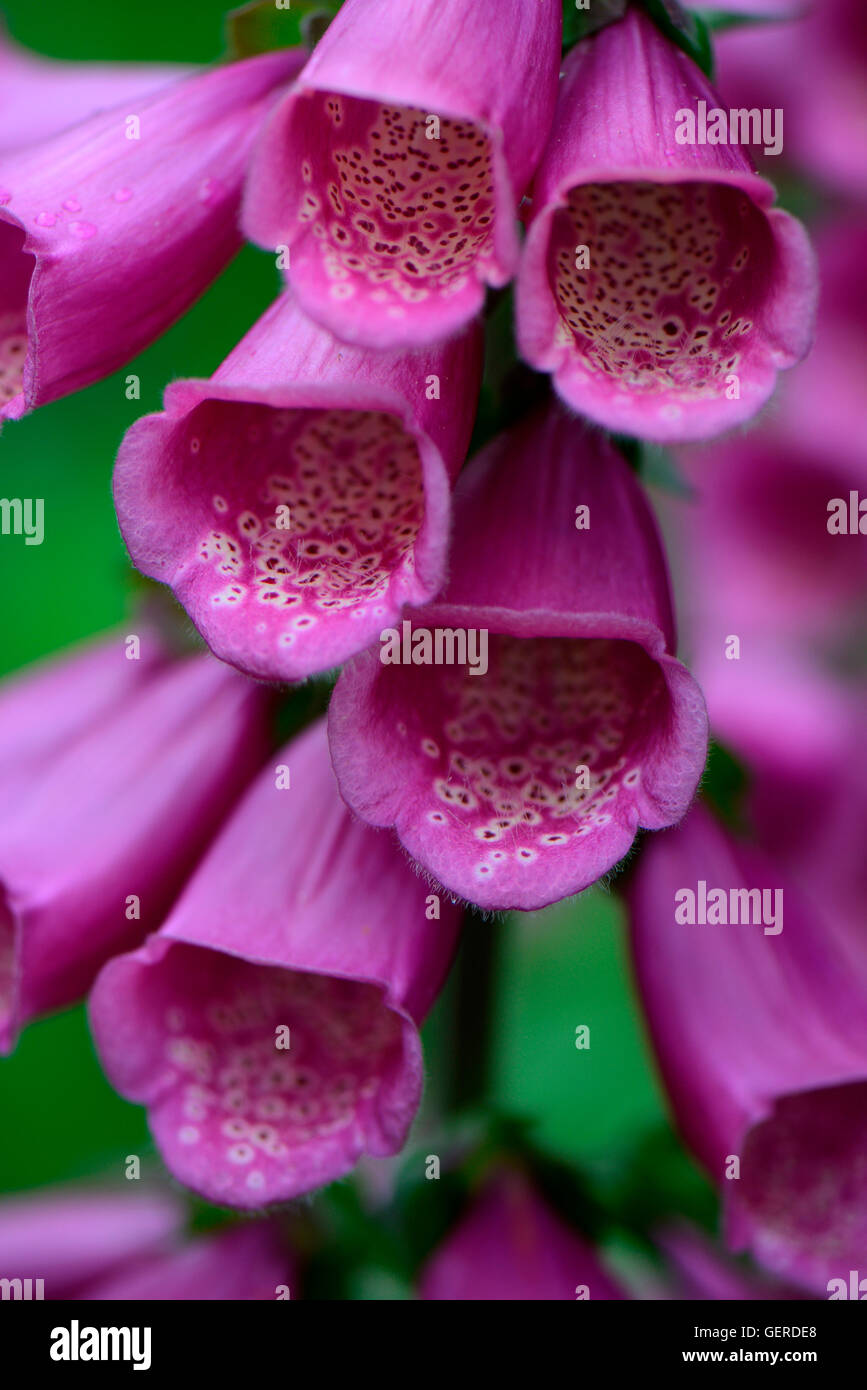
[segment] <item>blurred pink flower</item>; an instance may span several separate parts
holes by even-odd
[[[496,439],[463,473],[456,491],[451,576],[443,596],[404,620],[398,664],[383,642],[348,663],[337,683],[329,712],[331,750],[342,794],[358,815],[375,826],[394,826],[407,851],[449,891],[488,909],[538,908],[583,889],[609,871],[629,849],[638,828],[671,825],[687,811],[705,762],[707,729],[702,692],[674,655],[675,637],[665,560],[643,492],[624,459],[604,440],[554,406]],[[454,641],[435,666],[435,634],[464,634],[466,661]],[[412,665],[405,648],[412,633]]]
[[[630,887],[633,945],[638,980],[659,1064],[683,1137],[719,1185],[723,1195],[727,1244],[734,1250],[746,1250],[778,1277],[822,1294],[829,1278],[845,1277],[862,1255],[867,1234],[867,1107],[867,950],[862,932],[798,897],[775,865],[751,847],[731,840],[699,807],[676,829],[654,838],[645,849]],[[687,889],[700,900],[704,883],[710,916],[721,892],[726,910],[722,923],[686,920]],[[745,892],[752,893],[750,922],[740,921]],[[755,921],[755,896],[761,890],[761,922]]]
[[[148,345],[184,313],[241,247],[237,223],[241,186],[253,137],[277,90],[297,72],[304,55],[299,49],[268,54],[177,81],[158,92],[116,107],[46,141],[0,158],[0,419],[13,418],[108,375]]]
[[[26,1021],[82,998],[105,959],[118,950],[126,950],[154,930],[214,831],[263,759],[267,748],[266,693],[205,656],[172,662],[153,634],[142,634],[140,660],[127,660],[123,639],[118,635],[84,652],[22,674],[0,687],[0,722],[4,756],[0,795],[0,1051],[9,1051]]]
[[[307,1192],[346,1174],[363,1154],[388,1155],[400,1150],[420,1100],[423,1060],[418,1027],[442,984],[456,943],[460,914],[451,902],[433,905],[423,882],[413,874],[389,836],[378,835],[353,819],[340,800],[329,763],[324,724],[320,722],[276,756],[277,769],[263,772],[199,867],[161,930],[138,951],[109,962],[92,991],[90,1017],[97,1049],[109,1080],[125,1097],[147,1106],[154,1138],[173,1176],[209,1199],[233,1207],[256,1208]]]
[[[183,1235],[184,1209],[175,1198],[160,1192],[57,1188],[17,1195],[0,1202],[0,1276],[10,1279],[41,1280],[44,1300],[102,1301],[213,1300],[235,1301],[268,1300],[294,1293],[295,1267],[273,1223],[259,1222],[192,1239]]]
[[[476,324],[450,343],[414,353],[371,352],[341,345],[304,315],[285,294],[251,330],[210,380],[175,382],[166,391],[166,412],[138,420],[122,443],[114,476],[118,519],[134,563],[149,576],[169,583],[215,654],[257,677],[294,681],[328,669],[366,647],[407,603],[423,604],[441,588],[445,569],[452,485],[466,457],[481,377],[481,335]]]
[[[592,1248],[553,1213],[522,1172],[504,1169],[490,1177],[458,1224],[432,1256],[421,1273],[420,1296],[425,1301],[489,1301],[618,1300],[625,1297],[600,1264]]]
[[[553,134],[533,185],[531,218],[518,281],[517,322],[520,352],[533,367],[553,373],[555,387],[570,405],[609,429],[661,441],[697,439],[717,434],[752,418],[771,396],[779,370],[793,366],[809,349],[816,294],[815,262],[803,226],[772,206],[775,190],[757,174],[739,144],[679,143],[681,113],[694,114],[700,101],[715,109],[720,99],[688,57],[665,39],[644,13],[634,9],[568,54]]]
[[[449,336],[474,317],[483,304],[485,285],[502,286],[512,278],[517,264],[516,210],[544,147],[553,116],[561,47],[561,0],[390,0],[346,0],[289,94],[274,110],[255,149],[242,217],[247,236],[266,248],[291,247],[289,280],[303,308],[340,338],[370,346],[420,345]]]
[[[757,25],[738,28],[716,35],[717,83],[726,101],[737,107],[775,106],[785,109],[785,161],[826,188],[862,200],[867,196],[867,11],[862,0],[816,0],[806,18],[782,25]]]
[[[123,102],[136,100],[191,72],[191,68],[180,64],[83,62],[57,61],[35,53],[9,39],[0,23],[0,152],[45,140],[76,123]]]
[[[676,1277],[675,1298],[692,1301],[802,1300],[806,1295],[793,1287],[771,1279],[752,1268],[739,1265],[702,1232],[684,1222],[654,1233],[654,1240],[667,1257]]]

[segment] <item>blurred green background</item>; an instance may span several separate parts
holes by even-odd
[[[611,1211],[642,1224],[675,1209],[706,1218],[713,1210],[711,1193],[672,1137],[634,998],[618,901],[599,889],[581,899],[504,924],[492,1054],[492,1099],[500,1108],[533,1118],[538,1140],[548,1151],[582,1167],[593,1188]],[[0,544],[0,675],[119,622],[130,610],[134,583],[114,518],[110,492],[111,465],[122,434],[138,415],[159,407],[163,387],[173,377],[208,375],[269,302],[278,287],[272,258],[248,247],[193,310],[160,341],[117,375],[4,429],[0,438],[1,495],[45,498],[45,542],[30,548],[13,537]],[[91,1174],[120,1173],[125,1154],[151,1152],[142,1111],[120,1100],[104,1082],[90,1046],[82,1008],[31,1026],[11,1059],[0,1062],[0,1191],[11,1191]],[[221,54],[225,6],[218,0],[149,0],[146,5],[119,5],[116,0],[6,0],[0,8],[15,39],[48,55],[72,59],[212,61]],[[442,1072],[462,1065],[450,1042],[454,986],[444,997],[426,1028],[431,1102],[442,1093]],[[127,401],[123,383],[129,371],[141,378],[141,401]],[[583,1023],[591,1028],[590,1050],[575,1049],[575,1029]]]

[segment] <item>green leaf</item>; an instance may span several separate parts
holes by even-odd
[[[590,9],[578,9],[574,0],[563,0],[564,15],[563,24],[563,44],[564,52],[610,23],[622,18],[626,11],[628,0],[593,0]]]
[[[340,5],[340,0],[292,0],[289,8],[278,8],[273,0],[251,0],[251,2],[229,12],[226,18],[227,55],[233,60],[244,59],[258,54],[305,43],[308,39],[308,27],[318,15],[326,21],[333,17]]]
[[[642,0],[647,13],[660,30],[689,56],[709,79],[713,79],[713,49],[708,27],[704,19],[685,9],[675,0]]]
[[[740,12],[731,12],[723,10],[706,11],[702,10],[700,18],[709,30],[713,32],[719,32],[735,27],[752,26],[774,22],[780,22],[771,16],[759,15],[751,15]]]
[[[711,741],[707,762],[702,782],[702,792],[705,799],[727,827],[736,833],[743,833],[748,829],[744,803],[749,786],[749,775],[746,769],[731,752],[719,743]]]
[[[613,435],[612,441],[644,483],[684,498],[693,498],[694,491],[690,483],[683,477],[672,454],[663,446],[629,436]]]

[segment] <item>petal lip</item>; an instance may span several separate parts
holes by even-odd
[[[628,854],[639,828],[654,830],[669,826],[687,815],[707,760],[708,721],[703,695],[696,681],[678,660],[664,652],[659,632],[641,632],[637,624],[608,615],[573,616],[566,623],[560,615],[515,614],[437,605],[423,610],[424,627],[487,628],[490,632],[525,637],[613,638],[637,643],[657,661],[666,683],[670,702],[671,740],[677,744],[677,756],[655,759],[653,774],[644,780],[638,801],[577,856],[558,866],[540,865],[538,873],[524,867],[502,870],[494,883],[471,878],[465,865],[458,863],[451,846],[436,842],[406,791],[406,782],[387,739],[370,715],[383,669],[377,650],[363,654],[345,665],[332,695],[327,722],[332,761],[343,799],[368,825],[394,829],[407,852],[449,893],[486,911],[537,910],[585,890],[605,875]],[[361,719],[363,739],[356,734]]]
[[[466,455],[481,370],[481,332],[474,324],[456,341],[417,355],[393,353],[373,354],[340,347],[333,338],[305,317],[287,294],[275,303],[211,379],[175,382],[166,389],[165,412],[144,417],[131,426],[119,452],[113,481],[118,523],[134,564],[145,574],[170,585],[215,655],[244,672],[269,681],[294,682],[335,667],[368,645],[407,603],[422,604],[436,593],[444,581],[451,505],[451,485]],[[321,616],[305,636],[296,632],[292,646],[280,646],[269,626],[260,634],[245,605],[231,613],[207,600],[197,553],[195,526],[203,524],[202,496],[196,495],[183,448],[194,410],[209,401],[267,406],[275,410],[362,412],[396,419],[417,450],[424,511],[408,565],[392,568],[386,592],[372,604],[354,606]],[[443,399],[426,400],[425,384],[432,375],[457,398],[444,420]],[[273,360],[274,345],[285,344],[286,352]]]
[[[119,1002],[129,1010],[140,1038],[153,1045],[158,1038],[153,1009],[148,1011],[141,1001],[145,994],[144,975],[167,962],[173,949],[192,945],[196,954],[210,951],[199,942],[190,942],[168,926],[133,953],[114,957],[102,969],[90,997],[89,1018],[94,1045],[107,1078],[121,1096],[148,1109],[148,1123],[155,1143],[174,1178],[206,1200],[231,1209],[255,1211],[286,1202],[343,1177],[366,1154],[376,1157],[393,1156],[403,1145],[422,1096],[424,1069],[421,1041],[417,1025],[388,982],[360,977],[349,971],[329,970],[330,978],[373,985],[381,990],[382,1006],[400,1020],[401,1050],[399,1072],[383,1101],[381,1110],[368,1118],[364,1134],[353,1133],[343,1144],[320,1145],[315,1182],[300,1179],[292,1167],[286,1167],[263,1191],[228,1185],[209,1159],[176,1143],[175,1082],[163,1071],[144,1071],[124,1044],[124,1032],[109,1001]],[[238,949],[219,947],[221,955],[243,963],[274,967],[274,962]],[[292,974],[322,976],[316,969],[292,966]],[[188,970],[195,962],[187,957]]]
[[[246,161],[259,124],[281,87],[294,75],[304,58],[300,50],[286,50],[185,78],[139,100],[135,118],[144,123],[145,138],[127,138],[128,102],[41,143],[6,155],[1,168],[0,220],[25,234],[21,250],[12,250],[2,273],[11,275],[20,255],[34,258],[26,298],[27,351],[21,392],[0,408],[0,419],[16,419],[34,408],[92,383],[122,366],[184,313],[241,247],[237,218]],[[166,178],[166,151],[172,151],[172,178]]]

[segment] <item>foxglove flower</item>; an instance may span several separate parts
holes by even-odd
[[[0,1203],[0,1273],[8,1279],[42,1280],[46,1299],[80,1298],[87,1288],[114,1275],[118,1270],[154,1258],[163,1258],[173,1250],[183,1228],[184,1214],[181,1202],[166,1192],[136,1189],[131,1183],[126,1190],[116,1191],[82,1187],[56,1188],[7,1197]]]
[[[718,86],[728,104],[747,108],[771,104],[785,109],[786,129],[785,158],[789,165],[827,190],[862,201],[867,193],[867,28],[862,0],[814,0],[807,15],[793,24],[743,26],[718,34],[715,44]]]
[[[343,340],[378,347],[425,344],[450,335],[475,316],[483,303],[485,285],[502,286],[512,278],[517,264],[516,208],[545,146],[555,105],[561,42],[561,0],[417,0],[346,0],[288,96],[275,107],[254,153],[242,217],[246,234],[261,246],[290,248],[289,280],[303,308]]]
[[[625,1297],[599,1263],[594,1252],[577,1233],[569,1229],[538,1194],[529,1180],[517,1170],[503,1170],[490,1178],[461,1221],[431,1257],[421,1276],[420,1294],[426,1301],[482,1301],[617,1300]]]
[[[162,91],[105,112],[45,142],[4,156],[0,165],[0,418],[18,418],[37,406],[84,387],[115,370],[168,328],[197,298],[241,246],[237,222],[241,185],[252,141],[276,91],[294,75],[302,60],[297,50],[265,55],[174,83]]]
[[[283,295],[251,330],[210,380],[173,383],[167,390],[164,413],[140,419],[126,435],[114,474],[118,520],[135,564],[149,576],[169,583],[215,654],[256,676],[293,681],[338,664],[368,645],[407,603],[425,603],[442,585],[449,528],[451,486],[465,458],[476,407],[481,367],[481,336],[476,326],[446,345],[413,354],[372,353],[340,345]]]
[[[655,1240],[669,1259],[677,1278],[677,1291],[674,1296],[685,1301],[740,1301],[801,1299],[805,1296],[793,1287],[768,1278],[753,1268],[744,1268],[733,1260],[702,1232],[685,1223],[680,1223],[655,1234]]]
[[[88,1288],[82,1297],[89,1301],[264,1301],[291,1298],[295,1292],[295,1269],[275,1224],[264,1221],[232,1228],[190,1240],[170,1254],[129,1265]]]
[[[167,664],[146,655],[139,661],[126,659],[127,647],[118,639],[71,663],[68,707],[56,732],[50,724],[60,699],[65,663],[58,663],[55,674],[40,672],[32,682],[19,678],[0,705],[10,743],[17,727],[22,742],[7,749],[1,781],[15,793],[0,792],[0,1050],[9,1051],[25,1021],[80,999],[109,954],[130,948],[157,926],[184,879],[232,803],[262,761],[266,750],[266,694],[205,656]],[[141,638],[144,654],[154,638]]]
[[[4,1278],[22,1281],[24,1295],[30,1281],[30,1296],[48,1301],[269,1300],[293,1296],[294,1266],[273,1223],[263,1221],[187,1241],[183,1234],[185,1214],[182,1205],[167,1193],[60,1188],[13,1197],[0,1203],[0,1261]]]
[[[45,140],[77,122],[123,102],[142,98],[190,71],[182,65],[59,61],[42,57],[10,41],[0,25],[0,152]]]
[[[684,1138],[724,1191],[727,1244],[735,1250],[747,1249],[774,1274],[822,1294],[828,1281],[858,1267],[867,1239],[867,957],[861,933],[797,900],[774,866],[749,846],[729,841],[703,809],[696,809],[678,829],[654,839],[642,856],[631,889],[633,942],[638,979],[662,1073]],[[689,915],[686,889],[695,896],[696,911]]]
[[[278,755],[276,771],[263,772],[198,869],[161,930],[136,952],[108,962],[90,999],[94,1040],[110,1082],[126,1097],[146,1106],[157,1145],[173,1176],[212,1201],[245,1209],[286,1200],[346,1174],[362,1154],[389,1155],[401,1148],[419,1101],[423,1063],[417,1026],[437,994],[455,945],[459,914],[453,905],[435,902],[390,841],[353,820],[338,795],[329,763],[325,727],[320,722]]]
[[[495,440],[464,472],[457,487],[451,581],[438,601],[412,613],[392,635],[348,664],[335,689],[328,715],[332,755],[342,794],[358,815],[375,826],[393,825],[408,852],[449,890],[485,908],[537,908],[583,889],[611,869],[628,850],[638,827],[670,826],[685,813],[704,765],[707,733],[703,700],[694,680],[674,656],[675,636],[664,557],[646,500],[624,460],[604,441],[554,407]]]
[[[812,253],[802,225],[772,205],[774,189],[756,175],[744,150],[735,145],[677,143],[690,129],[680,113],[695,114],[700,101],[717,110],[721,102],[689,58],[665,39],[645,15],[632,8],[625,18],[576,46],[568,56],[552,138],[534,184],[532,214],[518,282],[517,319],[521,353],[536,369],[552,372],[556,389],[571,406],[610,429],[662,441],[709,437],[751,418],[770,397],[779,369],[793,366],[809,350],[816,279]]]

